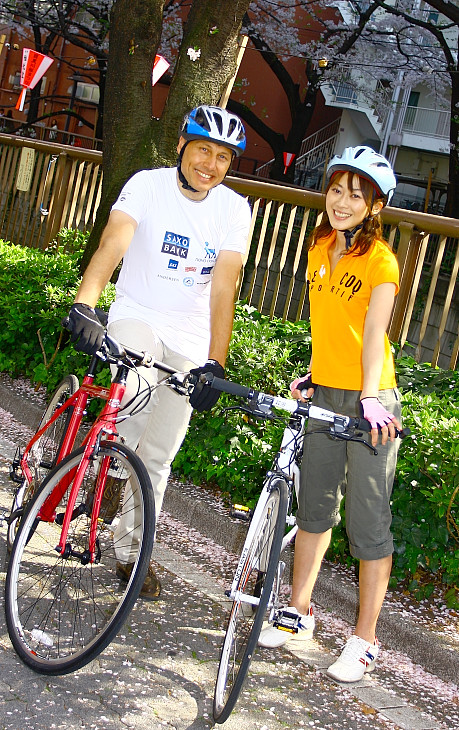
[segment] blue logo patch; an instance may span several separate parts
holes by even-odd
[[[177,260],[171,259],[169,261],[168,268],[176,270],[178,267],[179,262]]]
[[[193,286],[194,282],[194,279],[191,277],[185,277],[183,280],[183,284],[188,287],[189,287]]]
[[[215,248],[210,248],[210,244],[207,242],[205,242],[204,247],[205,245],[205,249],[206,255],[205,253],[205,258],[216,258]]]
[[[163,242],[161,251],[170,255],[176,256],[183,259],[187,258],[190,240],[189,238],[172,232],[166,231]]]
[[[201,271],[202,276],[203,275],[207,275],[211,273],[214,267],[203,267]]]

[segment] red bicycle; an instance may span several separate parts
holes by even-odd
[[[53,396],[38,430],[13,466],[14,478],[20,481],[9,520],[9,540],[12,548],[7,571],[5,602],[7,628],[14,648],[22,660],[35,671],[45,674],[58,675],[74,671],[95,658],[110,642],[124,623],[139,594],[147,572],[154,540],[155,518],[153,492],[147,471],[138,456],[119,441],[116,426],[119,417],[129,417],[120,405],[125,389],[128,372],[140,366],[154,366],[175,377],[173,387],[180,391],[179,377],[166,365],[154,362],[150,355],[123,347],[106,334],[104,346],[92,360],[80,387],[74,375],[66,377]],[[101,398],[107,402],[85,437],[81,447],[73,451],[89,398]],[[100,360],[116,364],[116,373],[109,389],[94,384],[95,371]],[[116,561],[135,563],[128,583],[121,583],[116,576]],[[129,405],[131,416],[151,395],[151,388],[140,389],[138,395]],[[128,551],[134,556],[130,560],[120,557]],[[169,384],[167,376],[160,384]]]

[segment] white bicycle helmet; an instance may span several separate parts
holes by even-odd
[[[239,118],[225,109],[216,106],[200,105],[188,113],[185,117],[183,121],[180,133],[187,141],[205,138],[211,141],[229,148],[239,157],[243,154],[246,146],[246,138],[244,126]]]
[[[335,172],[342,171],[349,171],[361,175],[370,181],[376,188],[380,194],[387,197],[387,204],[391,200],[396,184],[396,179],[393,170],[386,158],[369,147],[366,146],[346,147],[341,155],[335,155],[330,161],[327,168],[327,176],[330,178]]]

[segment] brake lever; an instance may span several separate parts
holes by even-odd
[[[361,443],[369,448],[370,452],[371,450],[375,456],[378,455],[377,449],[370,443],[363,438],[356,435],[355,430],[353,430],[350,432],[342,431],[338,431],[334,430],[332,425],[328,432],[331,436],[333,438],[337,440],[343,440]]]

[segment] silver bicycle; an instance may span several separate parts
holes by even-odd
[[[291,633],[297,633],[298,629],[294,621],[280,615],[282,600],[280,596],[285,564],[279,556],[293,540],[297,531],[294,509],[294,495],[298,493],[301,460],[305,435],[305,422],[308,417],[324,422],[324,427],[310,433],[327,433],[334,438],[360,442],[377,454],[376,450],[363,435],[372,428],[367,420],[338,414],[304,402],[274,396],[214,377],[210,387],[244,398],[245,403],[239,407],[257,418],[276,418],[276,412],[283,411],[290,414],[282,438],[281,445],[265,478],[262,490],[252,517],[236,571],[230,589],[225,593],[232,602],[220,657],[214,695],[213,716],[216,722],[223,723],[229,716],[239,696],[257,645],[259,635],[265,621]],[[408,434],[407,430],[396,434],[402,437]]]

